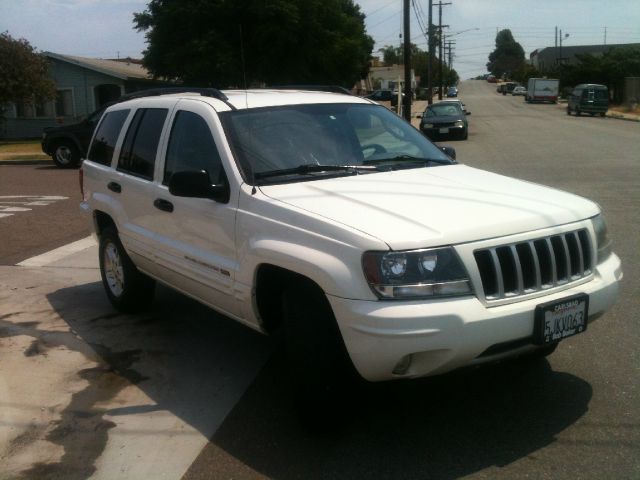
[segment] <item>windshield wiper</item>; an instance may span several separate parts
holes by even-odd
[[[374,166],[362,165],[330,165],[308,164],[303,164],[296,167],[255,173],[255,178],[260,179],[272,177],[292,175],[306,175],[319,172],[337,172],[342,171],[351,174],[357,174],[362,171],[378,171],[378,168]]]
[[[391,169],[402,168],[411,168],[423,166],[426,166],[431,163],[442,165],[450,165],[456,163],[449,159],[425,158],[416,157],[407,154],[403,154],[387,158],[379,158],[367,160],[363,160],[366,165],[374,165],[387,164]]]

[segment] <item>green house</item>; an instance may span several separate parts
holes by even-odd
[[[168,84],[154,79],[138,60],[125,59],[111,60],[80,57],[44,52],[43,54],[49,61],[49,73],[56,85],[57,95],[55,100],[39,103],[22,102],[17,104],[9,104],[4,107],[4,121],[0,121],[0,138],[40,138],[43,128],[64,124],[76,123],[106,103],[115,99],[123,94]]]

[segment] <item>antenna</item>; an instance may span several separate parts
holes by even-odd
[[[240,43],[241,65],[242,69],[243,81],[243,86],[245,93],[245,108],[249,109],[248,108],[248,97],[246,75],[246,69],[244,52],[243,39],[242,25],[239,23]],[[256,186],[256,179],[254,169],[250,164],[252,187],[251,194],[255,195],[257,191]]]
[[[240,23],[239,27],[240,37],[240,44],[241,64],[243,80],[243,87],[245,91],[245,107],[248,108],[247,90],[246,69],[244,50],[243,41],[243,37],[242,26]]]

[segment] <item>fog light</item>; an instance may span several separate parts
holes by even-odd
[[[406,374],[410,367],[412,362],[412,354],[411,354],[404,356],[396,365],[392,373],[395,375],[402,375]]]

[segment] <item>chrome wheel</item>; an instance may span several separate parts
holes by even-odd
[[[61,145],[56,148],[54,155],[55,155],[56,164],[57,163],[62,166],[67,166],[73,164],[73,153],[70,147],[66,145]]]
[[[121,296],[124,290],[124,271],[121,258],[117,246],[112,243],[110,243],[105,246],[103,262],[105,279],[109,289],[114,296],[117,297]]]

